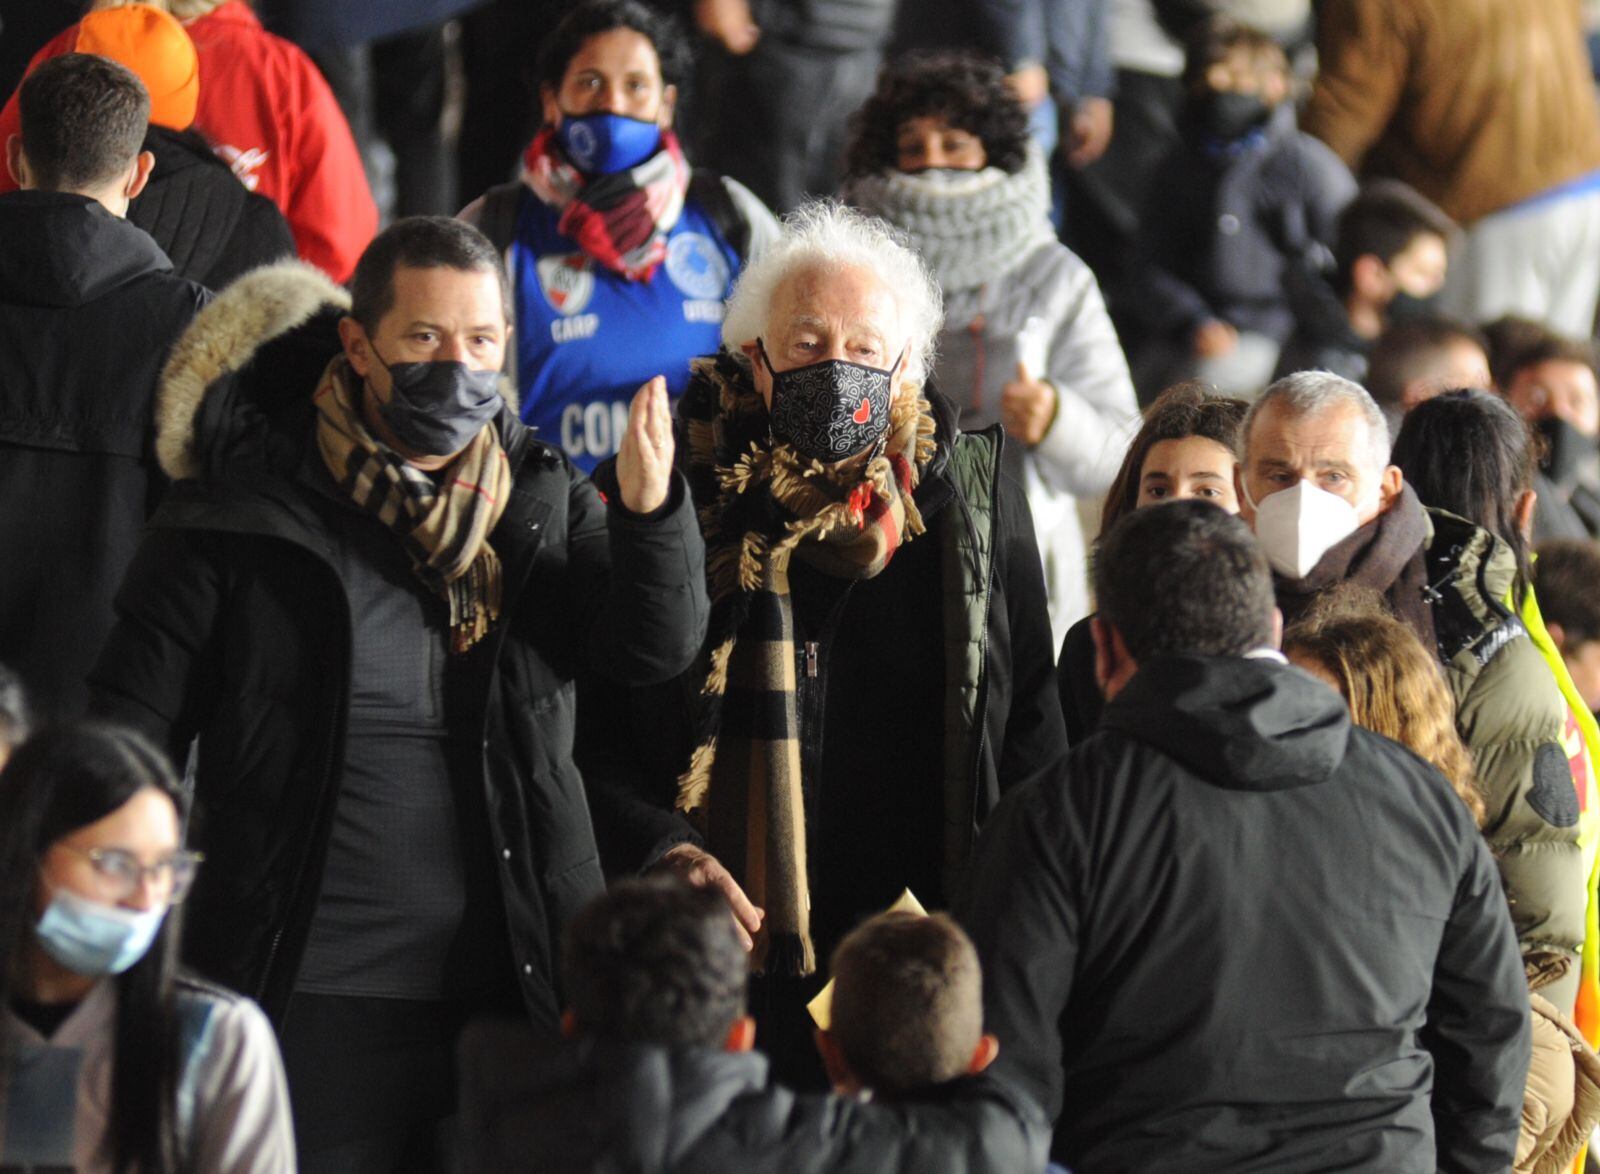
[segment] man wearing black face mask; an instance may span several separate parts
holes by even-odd
[[[1145,296],[1140,310],[1151,333],[1166,342],[1134,362],[1142,393],[1191,375],[1203,378],[1228,394],[1254,396],[1270,380],[1281,348],[1295,327],[1290,284],[1305,267],[1318,264],[1332,245],[1336,218],[1355,193],[1355,180],[1329,149],[1296,129],[1287,61],[1281,48],[1266,34],[1219,16],[1199,23],[1189,41],[1184,79],[1189,98],[1179,122],[1185,139],[1165,160],[1151,189],[1153,202],[1145,217]]]
[[[1277,378],[1302,370],[1328,370],[1356,382],[1366,381],[1375,343],[1390,326],[1438,317],[1437,307],[1448,269],[1450,247],[1460,231],[1444,212],[1403,182],[1383,179],[1368,181],[1339,217],[1331,265],[1325,273],[1309,272],[1296,288],[1294,333],[1280,355]]]
[[[669,678],[688,665],[705,628],[702,546],[683,481],[674,475],[669,409],[660,379],[638,391],[619,456],[589,480],[519,423],[498,382],[509,331],[500,258],[486,238],[458,221],[433,218],[400,221],[373,241],[356,269],[350,297],[305,267],[259,270],[229,289],[179,344],[162,393],[158,452],[176,487],[148,533],[119,600],[120,621],[91,680],[99,709],[155,734],[181,762],[196,738],[194,840],[216,865],[190,898],[185,949],[197,970],[259,999],[278,1027],[292,1087],[302,1170],[435,1169],[439,1128],[453,1111],[453,1037],[470,1014],[519,1008],[553,1035],[561,1006],[555,938],[564,919],[603,886],[582,784],[573,765],[574,675],[583,668],[636,685]]]
[[[1535,542],[1556,538],[1592,538],[1600,535],[1600,413],[1600,388],[1597,384],[1595,353],[1592,344],[1547,333],[1527,345],[1507,363],[1497,365],[1504,395],[1545,442],[1534,486],[1537,498],[1532,528]]]
[[[699,361],[679,411],[686,471],[707,542],[712,619],[702,661],[669,685],[599,710],[616,728],[595,733],[585,779],[625,781],[658,811],[651,838],[613,844],[612,868],[627,872],[658,861],[700,883],[718,882],[741,910],[735,882],[765,914],[753,921],[757,1040],[790,1082],[824,1087],[803,1005],[825,982],[825,961],[845,931],[910,888],[930,909],[949,905],[963,881],[976,829],[1004,789],[1048,770],[1065,752],[1041,564],[1022,490],[1001,471],[999,429],[961,435],[950,403],[925,383],[930,348],[943,322],[938,291],[922,262],[874,219],[823,204],[796,213],[777,244],[748,268],[728,306],[722,354]]]

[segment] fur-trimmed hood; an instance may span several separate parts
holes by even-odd
[[[219,470],[208,468],[206,437],[202,438],[202,407],[263,382],[267,374],[280,386],[274,400],[289,392],[309,401],[316,375],[292,389],[280,385],[295,379],[295,369],[263,371],[257,360],[265,348],[276,348],[294,335],[322,323],[333,346],[323,348],[322,367],[339,352],[336,321],[351,308],[349,294],[312,265],[296,261],[267,266],[245,275],[225,290],[201,312],[174,347],[163,372],[157,403],[156,452],[163,471],[174,480],[195,479]],[[227,423],[208,411],[204,418],[208,433]]]
[[[312,394],[329,362],[343,351],[336,326],[351,309],[350,295],[315,267],[296,260],[258,268],[238,279],[205,308],[175,345],[163,371],[156,407],[156,454],[163,470],[172,480],[234,480],[265,469],[283,470],[286,462],[296,460],[311,432]],[[502,439],[509,447],[518,432],[516,395],[504,379],[500,390],[507,406],[500,419]]]

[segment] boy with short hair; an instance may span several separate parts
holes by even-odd
[[[1487,389],[1492,381],[1486,342],[1480,333],[1463,322],[1444,317],[1430,316],[1394,324],[1375,341],[1370,356],[1370,368],[1364,385],[1383,410],[1392,436],[1397,435],[1404,414],[1419,404],[1447,390],[1466,388]]]
[[[460,1046],[462,1169],[565,1171],[620,1169],[647,1171],[836,1172],[840,1174],[1022,1174],[1044,1170],[1050,1134],[1036,1105],[990,1077],[945,1081],[880,1104],[828,1095],[800,1095],[771,1083],[766,1057],[752,1051],[755,1030],[744,1005],[748,960],[722,896],[666,877],[620,882],[584,909],[567,927],[563,964],[570,1007],[563,1020],[566,1043],[540,1040],[524,1022],[469,1026]],[[963,1009],[971,1002],[971,984],[950,985]]]
[[[1546,330],[1529,338],[1495,366],[1500,376],[1499,390],[1541,439],[1539,465],[1532,484],[1537,496],[1532,535],[1537,542],[1557,538],[1591,538],[1600,536],[1600,377],[1594,344],[1586,339],[1570,339]]]
[[[1329,370],[1360,383],[1366,377],[1371,346],[1389,326],[1416,319],[1431,312],[1446,278],[1450,246],[1460,231],[1447,215],[1408,185],[1394,180],[1369,181],[1339,217],[1328,280],[1311,285],[1312,297],[1296,302],[1296,330],[1279,359],[1279,376],[1307,369]]]
[[[1200,23],[1190,38],[1184,80],[1189,97],[1179,120],[1184,142],[1165,159],[1153,188],[1153,205],[1143,222],[1149,226],[1147,324],[1180,354],[1161,374],[1161,382],[1196,374],[1228,394],[1254,396],[1269,381],[1295,324],[1288,287],[1303,272],[1314,271],[1333,243],[1336,218],[1356,192],[1355,180],[1330,149],[1296,128],[1288,63],[1282,49],[1266,34],[1221,16]]]
[[[877,1099],[891,1099],[985,1070],[999,1050],[994,1036],[983,1034],[981,972],[975,949],[964,931],[946,915],[923,916],[906,912],[891,912],[872,917],[845,937],[833,955],[831,970],[834,986],[829,1027],[817,1032],[817,1044],[835,1092],[845,1096],[869,1092]]]

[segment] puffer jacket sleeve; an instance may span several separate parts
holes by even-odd
[[[1137,404],[1127,362],[1095,277],[1086,264],[1061,245],[1051,246],[1049,261],[1034,278],[1041,284],[1034,299],[1044,310],[1050,334],[1047,371],[1043,375],[1057,392],[1057,410],[1049,429],[1031,454],[1042,479],[1052,488],[1073,496],[1090,496],[1104,492],[1111,484],[1137,420]]]
[[[894,1102],[864,1102],[832,1096],[796,1096],[770,1091],[762,1104],[742,1111],[737,1102],[719,1127],[670,1167],[675,1171],[737,1170],[800,1174],[1038,1174],[1046,1164],[1051,1132],[1037,1106],[1002,1080],[987,1075],[954,1080]]]
[[[1490,855],[1479,837],[1463,835],[1464,850],[1455,902],[1440,938],[1425,1026],[1418,1038],[1434,1059],[1434,1084],[1430,1105],[1434,1122],[1438,1170],[1469,1172],[1505,1171],[1514,1157],[1530,1054],[1529,999]]]
[[[613,460],[598,468],[593,482],[570,467],[568,556],[571,578],[570,597],[578,607],[587,667],[622,684],[649,685],[665,682],[687,668],[704,640],[709,612],[704,569],[704,546],[686,481],[675,472],[667,504],[649,518],[634,514],[622,506]]]
[[[1054,650],[1046,590],[1031,514],[1022,487],[1002,473],[996,504],[996,578],[998,596],[990,606],[987,669],[990,679],[990,743],[999,752],[996,776],[1000,792],[1055,772],[1067,753],[1067,740],[1055,677]]]
[[[1457,725],[1472,754],[1487,810],[1483,833],[1498,862],[1518,936],[1525,949],[1547,947],[1575,956],[1583,941],[1586,887],[1578,836],[1579,802],[1561,740],[1565,716],[1564,701],[1539,651],[1518,625],[1506,641],[1473,676],[1477,650],[1461,651],[1446,669],[1457,698]],[[1559,1005],[1571,1006],[1571,986],[1550,997]]]
[[[224,594],[223,572],[207,551],[207,538],[198,532],[156,526],[147,531],[116,598],[117,621],[89,678],[92,712],[98,717],[131,725],[166,749],[175,764],[181,769],[190,739],[203,722],[206,699],[215,695],[207,683],[216,679],[214,628]]]

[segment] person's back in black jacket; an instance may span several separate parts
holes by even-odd
[[[964,916],[984,969],[986,1027],[1001,1043],[996,1067],[1034,1095],[1056,1122],[1053,1155],[1075,1171],[1506,1171],[1514,1158],[1531,1045],[1527,993],[1510,912],[1491,857],[1467,807],[1433,766],[1384,738],[1353,726],[1340,693],[1283,661],[1268,557],[1243,521],[1202,500],[1173,500],[1127,513],[1102,536],[1095,566],[1095,669],[1107,699],[1097,732],[1071,751],[1061,771],[1012,790],[983,829]]]
[[[295,255],[295,245],[287,223],[272,201],[247,189],[197,132],[172,130],[152,123],[144,147],[154,155],[156,163],[143,193],[130,203],[128,219],[149,233],[170,258],[178,274],[218,291],[247,271]]]
[[[80,713],[86,701],[83,680],[113,622],[111,601],[163,482],[151,451],[153,402],[165,353],[209,296],[202,287],[172,274],[172,264],[151,237],[84,195],[24,190],[0,198],[0,402],[0,596],[0,660],[18,669],[42,711],[53,714]]]
[[[1301,671],[1265,661],[1233,657],[1168,657],[1147,662],[1104,709],[1098,733],[1073,751],[1060,777],[1021,788],[999,806],[984,833],[967,923],[983,957],[988,1026],[1002,1041],[998,1067],[1040,1098],[1057,1121],[1054,1154],[1079,1170],[1504,1170],[1511,1162],[1528,1054],[1527,998],[1513,933],[1494,865],[1470,816],[1441,775],[1408,752],[1351,724],[1340,696]]]

